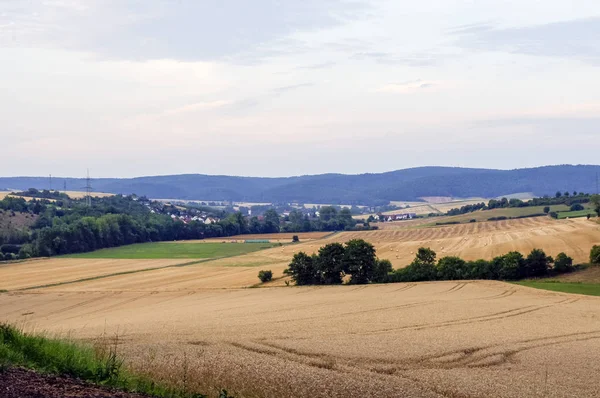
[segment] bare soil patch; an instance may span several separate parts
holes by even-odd
[[[77,379],[66,377],[40,374],[32,371],[18,368],[10,368],[3,371],[0,369],[0,395],[4,398],[63,398],[67,397],[72,398],[143,398],[149,396],[123,392],[103,387],[95,386]]]

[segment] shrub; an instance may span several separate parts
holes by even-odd
[[[296,243],[299,242],[299,236],[297,235],[293,235],[292,240],[292,242]]]
[[[468,279],[470,273],[466,261],[460,258],[456,257],[443,257],[438,261],[437,268],[437,273],[438,279],[445,280],[453,280]]]
[[[570,211],[580,211],[584,210],[584,208],[581,204],[577,203],[575,204],[574,204],[570,207]]]
[[[543,211],[546,215],[547,214],[550,212],[550,208],[551,207],[548,206],[544,207]]]
[[[262,270],[258,272],[258,277],[263,283],[268,282],[272,280],[273,275],[271,270]]]
[[[385,259],[377,259],[376,262],[375,267],[372,278],[372,282],[379,283],[384,283],[389,281],[389,276],[393,271],[393,267],[390,261]]]
[[[1,246],[0,247],[0,252],[7,254],[11,253],[14,254],[18,254],[20,250],[20,245],[12,244],[5,244]]]
[[[488,221],[499,221],[506,220],[509,218],[505,216],[497,216],[499,217],[494,217],[488,218]]]
[[[590,255],[590,262],[593,264],[600,264],[600,247],[599,245],[595,245],[591,250]]]
[[[554,260],[547,256],[543,250],[537,249],[533,249],[531,253],[527,256],[525,267],[525,275],[523,275],[527,277],[538,276],[542,276],[546,275],[551,264]]]
[[[550,212],[549,215],[550,217],[554,219],[558,219],[558,213],[553,211],[554,212]]]
[[[569,272],[573,270],[573,259],[565,254],[566,253],[562,253],[558,254],[555,260],[553,270],[559,273],[564,273]]]
[[[476,223],[478,221],[476,219],[472,219],[468,222],[472,223]]]
[[[428,248],[419,248],[417,255],[411,264],[405,268],[397,271],[400,281],[414,282],[419,281],[429,281],[437,279],[436,258],[436,253],[432,250]]]

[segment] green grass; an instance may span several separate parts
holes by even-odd
[[[513,282],[516,284],[529,287],[553,291],[579,294],[595,296],[600,296],[600,284],[595,284],[571,282],[562,282],[554,280],[549,280],[545,281],[529,281]]]
[[[181,243],[160,242],[156,243],[144,243],[99,250],[92,252],[63,256],[69,258],[98,259],[204,259],[236,256],[276,246],[276,244],[262,243]]]
[[[473,219],[479,222],[488,221],[489,218],[500,217],[514,218],[537,214],[544,214],[544,206],[531,206],[533,207],[509,208],[505,208],[479,211],[455,216],[446,216],[433,218],[435,221],[430,224],[426,224],[425,226],[434,226],[436,222],[441,223],[451,222],[468,223]],[[553,206],[549,206],[552,211],[560,212],[561,211],[568,211],[569,207],[565,205],[557,205]]]
[[[49,338],[25,333],[10,325],[0,324],[0,373],[3,368],[18,366],[44,373],[69,376],[91,382],[95,384],[107,386],[127,391],[143,393],[157,397],[182,398],[199,398],[205,395],[188,393],[166,386],[157,384],[145,377],[131,373],[123,366],[123,362],[117,355],[116,348],[118,344],[117,340],[95,347],[82,345],[66,340]]]
[[[572,218],[587,217],[589,213],[592,217],[596,217],[596,212],[592,209],[583,209],[585,210],[577,211],[572,211],[560,212],[558,213],[558,217],[559,219]]]

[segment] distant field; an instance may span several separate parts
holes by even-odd
[[[320,239],[332,234],[331,232],[299,232],[297,233],[283,233],[261,234],[253,234],[239,235],[227,237],[213,238],[207,239],[203,241],[198,241],[194,240],[180,243],[184,243],[193,242],[195,243],[200,242],[215,242],[213,241],[225,242],[251,240],[266,240],[282,242],[285,241],[292,241],[293,237],[297,235],[300,241]]]
[[[138,244],[99,250],[93,252],[69,255],[63,258],[70,258],[93,259],[97,258],[112,259],[202,259],[235,256],[252,252],[273,247],[273,244],[265,243],[203,243],[160,242],[156,243],[150,243]]]
[[[585,295],[600,296],[600,284],[577,283],[577,282],[572,283],[553,281],[524,281],[520,282],[516,282],[516,284],[523,286],[552,291]]]
[[[533,206],[535,207],[506,208],[478,211],[455,216],[446,217],[434,219],[432,221],[432,226],[437,222],[454,222],[467,223],[473,219],[477,221],[486,221],[491,218],[501,217],[514,218],[537,214],[544,214],[544,206]],[[565,205],[557,205],[553,206],[550,206],[551,211],[568,211],[569,207]]]

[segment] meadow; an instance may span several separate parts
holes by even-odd
[[[275,244],[267,243],[222,243],[199,241],[194,243],[186,242],[162,242],[137,244],[99,250],[91,252],[74,254],[63,257],[67,258],[92,259],[203,259],[235,256],[273,247]]]

